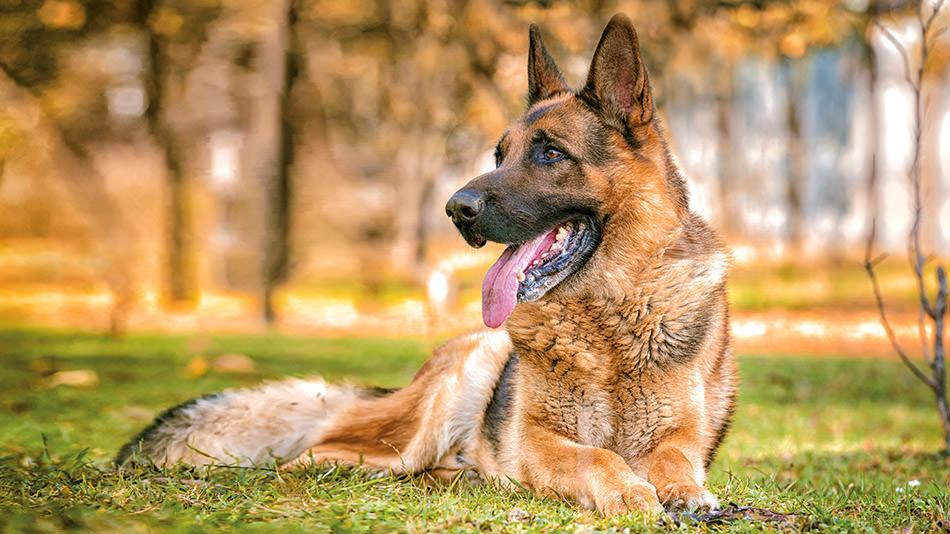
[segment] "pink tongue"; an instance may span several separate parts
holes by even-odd
[[[517,279],[519,272],[524,272],[531,263],[543,253],[547,251],[556,238],[556,229],[540,235],[532,240],[522,244],[508,246],[498,259],[487,272],[483,281],[482,290],[482,304],[483,320],[486,325],[492,328],[497,328],[506,320],[513,310],[517,302],[517,294],[519,283]]]

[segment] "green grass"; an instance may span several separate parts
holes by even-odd
[[[282,473],[269,469],[199,469],[141,470],[118,474],[107,465],[115,450],[163,407],[203,393],[287,375],[322,375],[332,379],[394,386],[406,383],[426,356],[430,344],[414,339],[313,339],[276,335],[179,336],[135,335],[119,341],[88,333],[7,329],[0,332],[0,532],[202,532],[459,531],[518,532],[667,531],[671,529],[741,532],[769,529],[769,525],[739,521],[728,524],[678,527],[649,523],[636,516],[608,520],[565,503],[487,486],[432,487],[411,478],[373,478],[359,469],[320,467]],[[950,521],[950,460],[936,453],[942,442],[930,395],[896,361],[747,355],[740,358],[744,382],[734,426],[711,470],[710,485],[723,501],[800,514],[795,529],[838,532],[932,531]],[[256,360],[257,372],[245,375],[214,373],[189,379],[184,367],[193,356],[240,352]],[[54,370],[92,369],[100,383],[93,388],[45,387],[44,377]]]

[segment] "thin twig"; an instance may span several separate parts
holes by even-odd
[[[921,210],[919,206],[915,210],[915,221],[909,237],[913,244],[909,246],[908,255],[914,269],[915,279],[917,283],[921,309],[924,312],[932,319],[936,318],[933,306],[927,293],[923,276],[923,270],[928,260],[920,253],[919,236],[919,222]],[[919,185],[915,184],[915,189],[919,189]]]
[[[905,79],[907,83],[916,90],[917,86],[911,76],[910,60],[907,50],[891,31],[878,20],[874,20],[873,23],[881,30],[883,34],[893,45],[901,55],[905,72]]]
[[[936,271],[937,285],[936,317],[934,323],[934,357],[931,366],[938,385],[942,386],[946,380],[946,376],[944,372],[944,341],[943,337],[944,321],[947,311],[948,290],[946,274],[943,266],[939,266]]]
[[[943,266],[939,266],[936,273],[938,286],[934,338],[934,359],[931,366],[937,385],[935,391],[938,410],[940,414],[944,432],[944,443],[945,451],[950,455],[950,406],[948,406],[946,381],[947,375],[944,366],[945,362],[944,329],[944,319],[947,312],[948,294],[947,277]]]
[[[872,260],[870,261],[871,267],[875,267],[881,263],[888,257],[888,253],[881,253],[876,257]]]
[[[925,315],[923,307],[919,305],[918,310],[918,334],[921,344],[924,359],[928,365],[932,365],[934,360],[929,345],[925,320],[924,321]]]
[[[944,0],[938,0],[925,23],[923,21],[923,11],[925,2],[921,1],[918,7],[918,19],[922,22],[921,26],[922,30],[922,40],[926,43],[926,34],[937,15],[941,10],[944,2]]]
[[[928,32],[932,23],[942,6],[944,0],[939,0],[925,22],[923,17],[924,1],[918,6],[918,20],[921,32],[921,48],[920,59],[918,63],[915,90],[914,152],[910,177],[912,182],[914,197],[914,217],[909,242],[912,247],[912,261],[918,286],[918,293],[922,310],[934,320],[936,319],[936,311],[927,293],[923,277],[923,269],[927,261],[921,252],[920,241],[920,226],[922,218],[922,212],[920,178],[920,160],[923,114],[923,101],[922,94],[924,69],[929,50]],[[925,348],[927,339],[922,339]]]
[[[870,260],[876,231],[876,220],[872,218],[865,254],[865,269],[870,277],[882,324],[894,349],[911,372],[934,391],[937,406],[944,432],[945,451],[950,455],[950,407],[947,400],[944,335],[944,321],[947,311],[948,290],[945,269],[939,265],[936,272],[937,284],[936,301],[931,301],[926,290],[923,271],[928,260],[921,251],[920,238],[922,218],[921,181],[920,172],[925,102],[922,94],[925,69],[930,47],[947,28],[943,28],[929,36],[932,24],[943,7],[945,0],[937,0],[929,16],[924,17],[924,2],[918,3],[917,18],[921,33],[921,50],[915,78],[911,77],[910,57],[907,50],[891,31],[876,20],[873,21],[901,55],[906,82],[914,89],[913,161],[908,176],[913,192],[913,222],[908,237],[908,259],[913,269],[919,297],[918,320],[918,332],[925,360],[934,376],[928,376],[910,360],[898,343],[887,317],[878,281],[874,269],[877,261]],[[873,198],[876,179],[876,168],[872,156],[872,167],[869,182],[869,198]],[[933,346],[928,343],[925,316],[929,316],[933,322]]]
[[[938,266],[936,273],[938,288],[936,310],[936,322],[934,335],[935,337],[935,351],[940,351],[938,355],[940,357],[936,363],[942,363],[943,361],[943,321],[946,316],[948,299],[948,290],[946,274],[945,270],[943,266]]]
[[[885,306],[876,274],[874,270],[874,264],[871,259],[872,245],[876,231],[876,219],[872,219],[871,228],[867,244],[865,258],[864,267],[870,278],[876,302],[882,325],[892,346],[904,363],[917,378],[932,389],[937,387],[936,381],[922,372],[918,367],[907,355],[897,340],[895,333],[886,314]]]

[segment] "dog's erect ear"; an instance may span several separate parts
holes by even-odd
[[[559,93],[572,91],[545,46],[541,37],[539,27],[535,24],[531,24],[529,31],[528,76],[528,106]]]
[[[654,101],[645,66],[641,57],[636,33],[630,20],[622,14],[617,14],[609,21],[594,54],[586,84],[578,95],[599,112],[604,120],[622,132],[634,135],[637,128],[649,124],[654,116]]]

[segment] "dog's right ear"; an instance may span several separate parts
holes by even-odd
[[[546,48],[541,37],[540,30],[537,25],[532,23],[529,30],[528,75],[528,103],[529,107],[537,102],[551,97],[557,94],[571,91],[558,67]]]
[[[587,81],[578,96],[599,112],[604,120],[623,133],[635,137],[638,129],[651,123],[655,112],[654,101],[645,65],[641,56],[637,36],[631,21],[625,15],[617,14],[608,23],[594,54]]]

